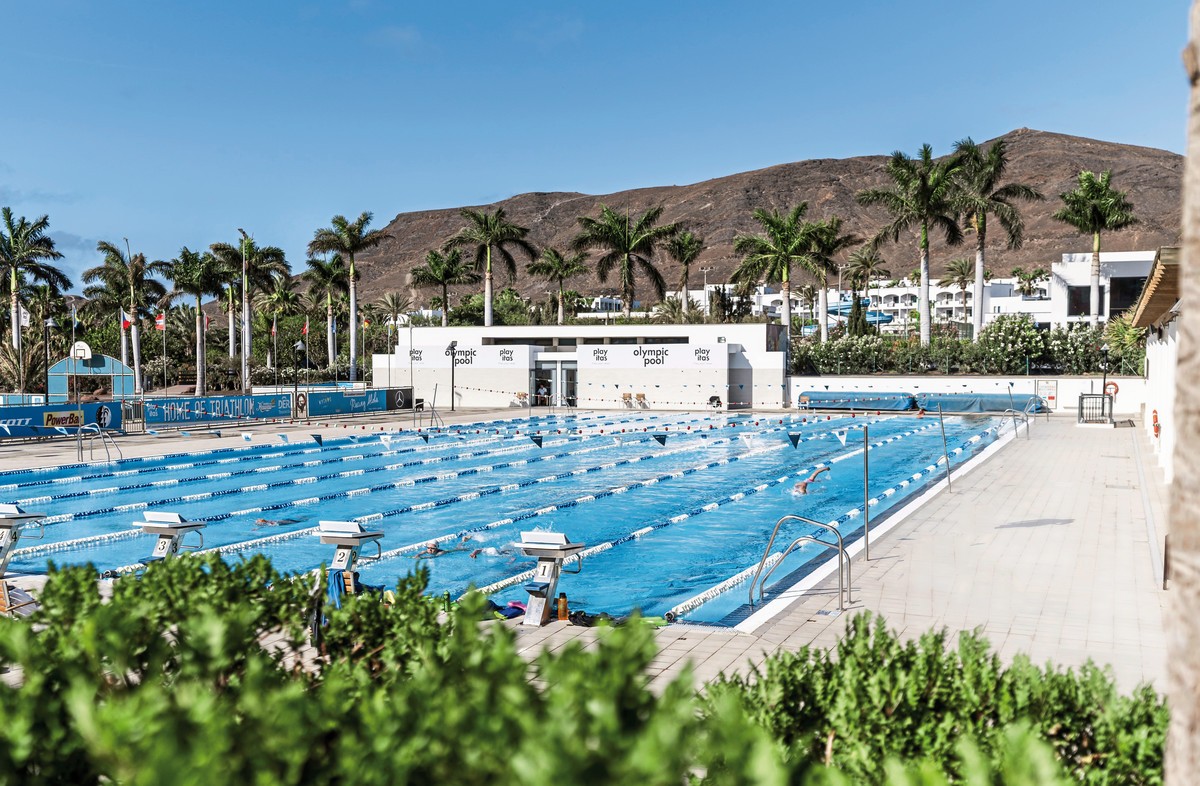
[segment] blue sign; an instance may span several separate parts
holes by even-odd
[[[307,394],[307,415],[314,416],[340,415],[387,411],[387,391],[383,388],[357,391],[314,391]]]
[[[235,422],[239,420],[286,418],[291,416],[291,394],[271,394],[267,395],[158,399],[144,401],[144,419],[146,424],[188,424],[206,422]]]
[[[75,434],[81,427],[94,426],[108,430],[119,430],[122,424],[120,403],[89,403],[76,405],[63,403],[54,405],[0,407],[0,438],[51,436],[59,434]]]

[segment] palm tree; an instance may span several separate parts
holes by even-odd
[[[995,216],[1007,234],[1009,249],[1019,249],[1023,243],[1023,220],[1013,202],[1020,199],[1038,201],[1045,199],[1041,192],[1030,186],[1018,183],[1000,184],[1008,164],[1006,143],[1003,139],[995,141],[985,152],[969,137],[956,143],[955,152],[962,156],[962,167],[958,176],[958,195],[956,200],[965,220],[976,235],[973,335],[976,341],[982,329],[985,270],[985,251],[988,215]]]
[[[35,281],[54,285],[61,290],[70,288],[72,284],[69,278],[55,267],[46,263],[47,260],[61,259],[62,254],[55,249],[53,240],[46,232],[49,226],[48,215],[44,215],[30,222],[23,216],[15,220],[10,207],[4,207],[0,212],[3,226],[0,230],[0,264],[8,273],[8,282],[12,331],[11,346],[17,350],[16,357],[20,358],[21,338],[19,304],[19,273],[26,273]]]
[[[168,301],[187,295],[195,297],[196,369],[196,396],[203,396],[206,392],[205,328],[202,302],[205,295],[220,294],[223,276],[222,263],[211,252],[198,253],[183,246],[176,258],[170,260],[167,276],[175,286],[167,295]]]
[[[349,350],[350,361],[349,379],[352,383],[356,379],[356,367],[353,359],[357,357],[358,340],[357,274],[355,266],[355,255],[373,248],[392,237],[381,230],[366,231],[373,217],[371,212],[363,212],[355,222],[348,221],[344,216],[336,215],[331,220],[332,227],[318,229],[307,247],[309,255],[318,254],[337,253],[345,256],[348,266],[350,343]]]
[[[890,277],[892,273],[885,267],[886,263],[873,244],[868,243],[850,253],[847,261],[849,274],[853,279],[862,281],[868,301],[870,301],[870,285],[873,280],[882,277]]]
[[[331,367],[333,359],[336,355],[335,342],[333,305],[335,297],[349,292],[349,282],[348,271],[341,255],[336,253],[325,259],[311,256],[307,261],[308,269],[300,275],[309,285],[309,292],[313,294],[314,299],[323,299],[326,319],[327,356]]]
[[[939,287],[957,287],[961,289],[962,317],[965,323],[967,316],[966,294],[968,289],[975,281],[976,265],[971,259],[962,258],[949,261],[947,265],[947,270],[945,276],[937,282]],[[980,304],[976,301],[975,309],[978,313]]]
[[[704,247],[702,238],[698,237],[688,230],[682,230],[670,238],[666,245],[666,251],[670,257],[681,265],[680,292],[680,298],[684,301],[685,312],[692,310],[686,308],[690,301],[688,282],[690,265],[697,260]]]
[[[375,302],[378,311],[385,324],[385,331],[389,338],[389,344],[388,351],[391,352],[394,345],[390,343],[390,338],[394,331],[398,332],[400,324],[399,319],[403,316],[407,322],[409,318],[408,314],[412,309],[412,301],[408,295],[397,291],[388,291]]]
[[[819,309],[821,313],[820,326],[820,338],[823,343],[828,339],[827,313],[828,305],[828,275],[838,268],[835,257],[848,247],[862,241],[857,235],[841,233],[842,220],[835,216],[827,220],[816,222],[811,225],[811,240],[807,257],[809,270],[818,282]]]
[[[1013,278],[1017,280],[1016,290],[1023,296],[1028,297],[1035,295],[1038,289],[1037,285],[1041,282],[1049,279],[1050,274],[1045,268],[1036,268],[1031,271],[1027,271],[1022,268],[1014,268],[1011,274]]]
[[[809,317],[815,320],[817,305],[819,298],[816,285],[806,284],[799,287],[798,292],[799,299],[805,306]]]
[[[526,239],[529,229],[514,224],[507,219],[503,208],[497,208],[493,213],[464,209],[460,213],[469,223],[447,242],[444,251],[466,247],[471,249],[471,260],[478,271],[481,267],[484,272],[484,327],[493,325],[493,251],[504,264],[511,281],[515,279],[517,268],[513,251],[519,251],[531,260],[536,257],[536,250]]]
[[[243,254],[247,283],[247,298],[253,300],[255,294],[269,288],[275,274],[290,275],[290,267],[282,249],[272,246],[258,246],[253,238],[244,238],[237,244],[216,243],[210,247],[212,253],[220,262],[229,297],[228,303],[229,321],[229,357],[235,357],[237,344],[234,331],[235,297],[241,297],[241,274],[243,266]],[[251,348],[249,342],[245,350],[248,356]],[[246,336],[252,340],[248,326]]]
[[[1099,293],[1101,233],[1105,231],[1117,231],[1139,223],[1133,212],[1133,205],[1126,199],[1126,193],[1115,190],[1111,184],[1111,169],[1098,175],[1085,170],[1079,173],[1077,189],[1059,194],[1064,206],[1053,214],[1054,218],[1075,228],[1082,234],[1091,234],[1093,238],[1089,308],[1091,326],[1099,325]]]
[[[651,261],[657,249],[679,230],[676,224],[656,226],[663,212],[662,206],[649,209],[634,221],[628,214],[620,215],[605,205],[601,205],[600,218],[578,217],[581,231],[572,244],[573,251],[583,251],[595,248],[604,253],[597,262],[597,274],[602,284],[615,268],[618,272],[622,289],[624,317],[629,318],[636,290],[636,277],[639,271],[648,279],[658,298],[662,298],[665,292],[665,284],[661,274]]]
[[[811,253],[815,223],[803,221],[808,202],[802,202],[786,214],[757,208],[752,215],[766,231],[758,236],[740,234],[734,237],[734,251],[744,257],[731,276],[731,283],[747,288],[761,281],[769,283],[780,282],[782,299],[781,323],[785,332],[785,347],[790,339],[791,305],[790,292],[791,269],[794,264],[812,272]],[[821,310],[825,310],[823,296]],[[822,340],[826,329],[822,326]]]
[[[533,275],[540,276],[557,284],[559,295],[558,299],[557,320],[559,325],[563,325],[565,320],[564,291],[564,281],[588,273],[588,268],[584,263],[587,258],[587,252],[578,252],[566,258],[558,249],[548,248],[543,251],[541,258],[537,261],[529,263],[526,267],[527,272]]]
[[[920,258],[920,292],[919,297],[920,341],[922,345],[930,344],[931,328],[929,297],[929,230],[941,230],[947,244],[953,246],[962,242],[962,231],[958,224],[955,204],[957,176],[962,164],[962,156],[955,154],[941,161],[934,161],[931,147],[927,144],[922,146],[916,160],[901,151],[894,151],[884,170],[893,183],[890,187],[865,189],[855,196],[863,206],[881,205],[891,214],[892,220],[873,238],[872,243],[878,246],[885,238],[897,243],[902,232],[917,229]]]
[[[437,286],[441,289],[442,317],[442,326],[447,327],[449,306],[448,291],[450,286],[478,283],[480,277],[463,258],[459,249],[455,248],[443,253],[432,250],[425,255],[425,265],[412,269],[411,279],[414,286],[421,287]]]
[[[300,312],[300,294],[297,289],[297,280],[287,275],[275,273],[272,278],[272,285],[255,297],[254,306],[257,312],[270,319],[272,341],[268,349],[267,369],[275,368],[277,364],[277,334],[279,317],[292,315]]]
[[[133,254],[124,253],[116,246],[106,241],[99,241],[97,251],[105,256],[101,265],[85,270],[82,276],[83,281],[93,285],[83,291],[88,298],[111,298],[114,304],[129,313],[131,324],[130,335],[133,361],[135,390],[139,392],[143,389],[139,335],[139,322],[144,317],[152,315],[151,307],[161,302],[166,295],[166,287],[152,276],[168,274],[169,264],[163,261],[147,262],[143,253]],[[127,292],[128,300],[124,299]]]

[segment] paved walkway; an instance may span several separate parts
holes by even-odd
[[[761,661],[766,653],[809,645],[832,647],[842,634],[850,614],[863,609],[883,614],[889,626],[908,639],[934,628],[962,631],[980,629],[1007,661],[1020,652],[1041,663],[1077,666],[1089,659],[1110,667],[1124,691],[1145,680],[1162,689],[1165,677],[1165,643],[1163,629],[1166,594],[1161,588],[1162,528],[1166,525],[1162,476],[1149,462],[1150,450],[1139,428],[1098,429],[1077,427],[1071,419],[1037,420],[1030,439],[1015,439],[883,535],[873,539],[870,562],[855,558],[854,601],[843,615],[837,615],[836,579],[828,579],[751,633],[684,625],[671,626],[658,633],[662,649],[653,667],[659,681],[675,676],[690,659],[698,681]],[[532,654],[544,646],[559,647],[569,640],[592,641],[596,632],[556,623],[544,629],[520,632],[521,647]]]
[[[1111,667],[1124,690],[1146,679],[1162,689],[1165,675],[1164,613],[1166,594],[1161,588],[1162,533],[1166,523],[1165,486],[1140,428],[1097,429],[1077,427],[1071,419],[1055,418],[1034,422],[1031,437],[1014,440],[888,531],[872,538],[872,560],[855,559],[854,600],[846,614],[836,616],[836,582],[829,579],[750,632],[677,624],[658,631],[661,650],[651,668],[659,686],[692,663],[697,682],[761,661],[766,653],[805,645],[832,646],[842,633],[850,613],[865,609],[883,614],[892,628],[912,639],[935,627],[958,631],[980,628],[1006,660],[1021,652],[1037,661],[1076,666],[1089,658]],[[252,433],[252,441],[277,440],[276,433],[343,432],[339,427],[277,425],[230,430],[221,438],[126,438],[120,443],[126,456],[202,450],[244,443],[240,432]],[[518,628],[518,645],[529,655],[576,640],[586,645],[595,640],[597,630],[556,623],[541,629]],[[0,469],[74,461],[74,444],[58,443],[6,447],[0,451]],[[356,431],[411,425],[394,416],[355,422]],[[508,412],[466,411],[447,419],[456,422],[504,417]]]

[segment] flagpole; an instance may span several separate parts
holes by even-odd
[[[163,363],[164,369],[163,373],[164,385],[164,389],[163,393],[164,397],[168,395],[167,372],[167,336],[166,313],[165,309],[162,313],[163,326],[162,324],[163,344]]]
[[[75,404],[78,405],[79,401],[77,381],[77,362],[75,350],[77,317],[76,307],[72,305],[72,344],[71,353],[72,363],[71,368],[75,397]]]
[[[273,359],[273,364],[275,372],[275,387],[278,388],[278,368],[279,364],[277,338],[277,315],[273,314],[272,325]]]

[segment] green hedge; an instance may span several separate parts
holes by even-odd
[[[978,342],[941,332],[932,336],[930,344],[923,347],[915,335],[908,338],[874,335],[858,336],[834,335],[824,344],[809,338],[794,340],[792,344],[792,370],[798,374],[857,374],[880,373],[915,374],[1101,374],[1102,368],[1101,345],[1110,344],[1110,374],[1141,375],[1144,370],[1144,331],[1137,332],[1116,320],[1104,329],[1079,324],[1069,329],[1061,327],[1045,332],[1037,330],[1027,316],[1000,316],[983,329]]]
[[[304,669],[295,663],[324,587],[279,575],[262,556],[229,567],[215,557],[190,557],[152,565],[141,577],[118,580],[111,600],[102,602],[92,571],[80,568],[52,571],[34,620],[0,620],[0,784],[264,784],[671,784],[948,784],[1160,783],[1166,715],[1162,700],[1147,688],[1122,698],[1106,674],[1090,667],[1075,673],[1039,669],[1021,660],[1006,670],[978,637],[964,636],[954,649],[942,633],[905,645],[863,616],[832,657],[815,650],[773,656],[753,678],[723,680],[698,697],[687,673],[660,690],[650,690],[647,670],[655,654],[652,631],[638,622],[602,632],[594,649],[569,646],[528,663],[517,653],[513,632],[499,624],[480,624],[482,599],[469,599],[447,617],[424,596],[424,573],[400,580],[394,606],[353,597],[339,610],[324,610],[323,669]],[[260,645],[266,632],[273,632],[274,647]]]

